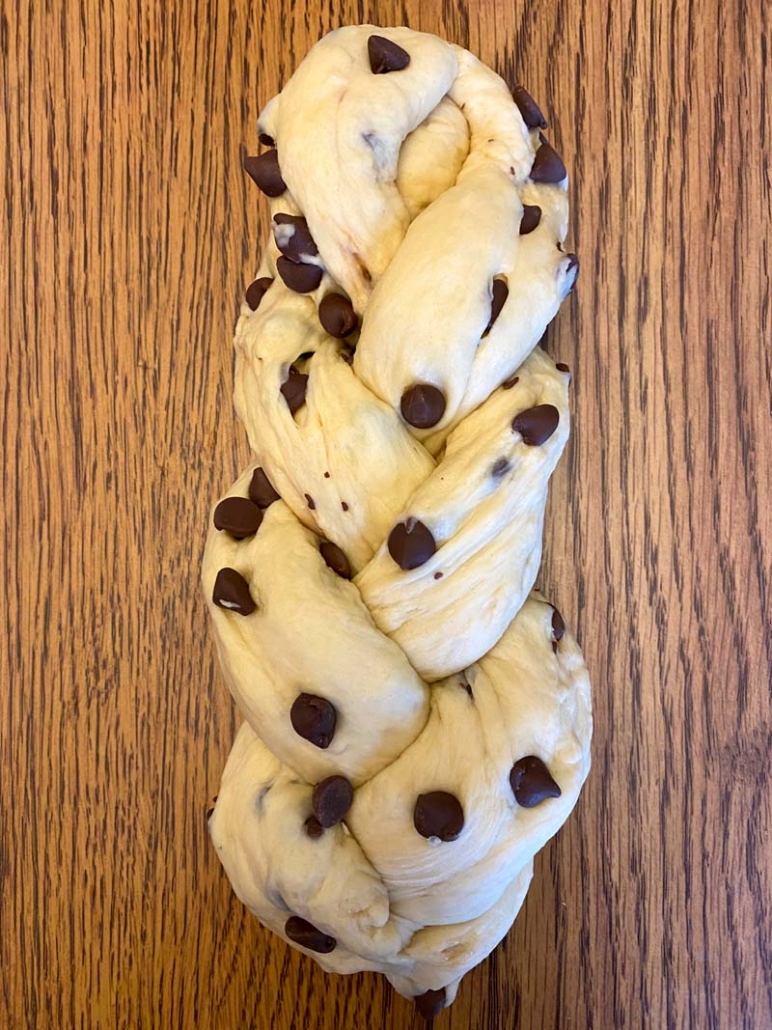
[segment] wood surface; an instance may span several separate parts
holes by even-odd
[[[772,431],[770,4],[754,0],[600,0],[338,3],[228,0],[133,3],[90,0],[3,0],[0,21],[0,154],[4,177],[0,225],[2,453],[0,776],[0,1026],[10,1028],[418,1029],[424,1022],[376,976],[329,977],[262,929],[235,898],[206,835],[204,817],[239,722],[216,665],[198,575],[209,506],[248,460],[245,434],[233,416],[231,336],[243,289],[257,267],[268,207],[241,170],[241,155],[256,148],[256,115],[322,33],[345,22],[405,23],[467,45],[512,83],[522,80],[550,114],[553,135],[572,173],[573,242],[583,261],[578,288],[547,334],[546,348],[573,369],[574,436],[553,482],[541,584],[578,631],[594,682],[594,767],[576,812],[537,860],[534,884],[515,927],[490,959],[464,980],[455,1005],[434,1022],[439,1029],[772,1028],[771,675]]]

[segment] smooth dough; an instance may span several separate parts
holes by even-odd
[[[223,674],[243,717],[209,823],[212,840],[237,895],[266,926],[334,972],[379,971],[426,1015],[453,1001],[462,975],[488,955],[510,928],[531,882],[534,856],[568,818],[589,771],[592,724],[589,677],[579,648],[558,611],[536,589],[549,481],[569,438],[569,373],[537,345],[575,282],[579,263],[563,247],[568,229],[567,174],[544,137],[538,109],[468,51],[423,32],[364,25],[339,28],[319,41],[260,115],[258,130],[276,142],[256,179],[270,195],[272,229],[235,330],[235,405],[256,457],[211,511],[201,576]]]

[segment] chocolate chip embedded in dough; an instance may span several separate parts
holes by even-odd
[[[553,608],[553,613],[551,623],[552,627],[553,647],[553,651],[557,652],[557,645],[564,635],[565,631],[565,624],[561,614],[556,608]]]
[[[519,229],[520,235],[527,235],[534,231],[540,223],[542,211],[538,205],[523,205],[523,213]]]
[[[248,490],[249,498],[262,509],[267,509],[274,502],[280,500],[280,496],[272,485],[265,472],[260,466],[254,470]]]
[[[529,408],[515,416],[512,423],[513,431],[520,433],[524,443],[530,446],[537,446],[543,444],[553,435],[559,423],[559,413],[557,408],[549,404],[543,404]]]
[[[298,264],[306,256],[314,256],[318,254],[318,248],[311,234],[305,217],[293,215],[286,213],[278,213],[273,216],[274,228],[274,236],[277,246],[283,255]],[[277,228],[282,226],[291,226],[291,230]]]
[[[453,794],[445,791],[435,791],[419,795],[414,808],[414,826],[419,833],[427,839],[435,837],[445,842],[451,842],[458,838],[464,826],[464,813],[460,802]]]
[[[307,835],[311,838],[314,839],[321,837],[324,831],[324,828],[315,815],[309,815],[304,824]]]
[[[343,511],[346,512],[349,510],[349,506],[347,502],[343,501],[342,500],[341,505]]]
[[[254,612],[257,606],[251,596],[247,580],[236,570],[227,567],[219,570],[215,582],[213,592],[213,602],[218,606],[226,610],[245,616]]]
[[[339,576],[350,581],[352,573],[349,561],[343,551],[335,544],[325,540],[320,546],[320,552],[327,566]]]
[[[491,474],[494,479],[501,479],[511,467],[510,463],[507,458],[501,457],[495,462],[491,469]]]
[[[348,335],[357,328],[358,320],[350,300],[339,293],[328,293],[322,300],[319,306],[319,317],[321,324],[327,333],[336,338],[341,339]]]
[[[519,381],[519,376],[513,375],[506,380],[501,384],[503,389],[508,390],[514,387]]]
[[[271,147],[275,147],[276,145],[275,141],[269,134],[261,131],[258,135],[258,139],[260,143],[266,146]]]
[[[554,780],[544,762],[536,756],[526,756],[515,763],[510,773],[510,784],[518,804],[522,807],[531,808],[548,799],[561,797],[561,791],[558,785]]]
[[[546,129],[548,124],[537,104],[528,92],[521,85],[517,85],[513,91],[513,98],[520,111],[526,126],[530,129]]]
[[[504,280],[494,279],[492,283],[492,291],[491,312],[489,322],[482,336],[487,336],[499,316],[508,296],[508,285]]]
[[[286,191],[287,187],[281,175],[278,159],[278,153],[276,149],[272,149],[258,156],[248,156],[244,158],[244,168],[263,193],[272,198],[278,197]]]
[[[406,389],[401,398],[401,409],[402,415],[406,422],[416,428],[424,429],[434,427],[441,419],[445,411],[446,400],[442,391],[432,384],[424,383],[417,383]]]
[[[410,55],[401,46],[382,36],[374,34],[368,38],[368,53],[371,70],[374,74],[382,74],[402,70],[410,63]]]
[[[545,184],[556,184],[562,182],[566,177],[567,171],[561,157],[546,140],[537,150],[531,170],[530,177],[532,181]]]
[[[282,255],[276,262],[277,271],[288,288],[301,294],[311,292],[319,287],[323,274],[322,268],[313,264],[297,263]]]
[[[391,556],[402,570],[412,570],[422,565],[431,558],[436,551],[436,543],[430,530],[419,520],[411,518],[404,522],[398,523],[392,530],[389,536],[387,546]]]
[[[223,499],[215,509],[213,519],[216,530],[225,531],[238,540],[254,535],[259,528],[262,520],[262,513],[259,507],[250,499],[236,496]]]
[[[314,814],[322,827],[327,828],[334,826],[343,818],[350,808],[353,801],[353,787],[346,777],[339,775],[333,775],[316,784],[312,794],[312,805]]]
[[[444,574],[442,571],[436,571],[433,578],[436,580],[439,580],[443,578]]]
[[[248,287],[246,291],[245,298],[248,305],[252,311],[257,310],[264,296],[274,281],[273,277],[260,277],[252,282]]]
[[[307,493],[304,495],[306,500],[308,508],[311,510],[315,510],[316,506],[315,502],[313,498],[310,494]]]
[[[306,400],[307,387],[309,375],[300,372],[294,365],[289,367],[287,378],[280,388],[280,390],[286,401],[291,414],[294,416],[298,410],[302,407]]]
[[[285,934],[292,941],[309,950],[324,954],[332,952],[337,944],[336,939],[320,930],[307,921],[297,916],[291,916],[285,924]]]
[[[290,721],[296,733],[320,749],[328,748],[335,734],[337,718],[336,710],[333,704],[326,699],[306,692],[298,695],[293,704],[290,711]]]
[[[556,365],[556,369],[562,372],[566,373],[570,373],[570,369],[568,365],[562,362],[558,362]]]
[[[446,991],[444,987],[437,990],[429,990],[419,996],[414,997],[414,1001],[419,1014],[428,1020],[435,1018],[445,1006],[446,996]]]

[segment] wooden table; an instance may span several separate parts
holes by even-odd
[[[772,1020],[771,672],[772,462],[771,186],[770,5],[756,2],[501,2],[373,4],[230,0],[141,4],[35,0],[4,4],[0,27],[4,189],[2,212],[3,585],[0,1026],[12,1028],[408,1028],[423,1022],[377,977],[330,978],[261,929],[236,900],[208,840],[203,817],[239,722],[214,660],[197,574],[209,507],[247,461],[245,434],[233,418],[231,335],[242,292],[255,269],[267,211],[241,170],[241,153],[256,149],[256,116],[321,33],[346,21],[405,22],[467,45],[512,83],[522,79],[552,115],[552,134],[572,171],[573,237],[583,263],[579,287],[549,332],[545,346],[572,367],[575,435],[553,482],[542,584],[576,627],[594,678],[594,770],[574,816],[537,861],[535,881],[516,926],[491,958],[465,979],[456,1004],[435,1023],[448,1028],[771,1028]]]

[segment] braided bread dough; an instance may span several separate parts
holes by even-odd
[[[221,666],[246,721],[237,736],[208,827],[236,893],[263,923],[334,972],[380,971],[427,1016],[453,1001],[460,977],[489,953],[511,925],[530,883],[534,855],[567,819],[588,772],[591,720],[589,679],[580,651],[557,610],[535,591],[548,483],[569,437],[568,372],[535,346],[575,281],[577,260],[562,250],[568,223],[565,167],[541,134],[542,114],[522,89],[512,95],[499,77],[464,49],[410,29],[342,28],[320,40],[260,115],[261,141],[277,145],[246,165],[271,202],[272,234],[236,328],[235,405],[258,460],[245,471],[212,511],[201,574]]]

